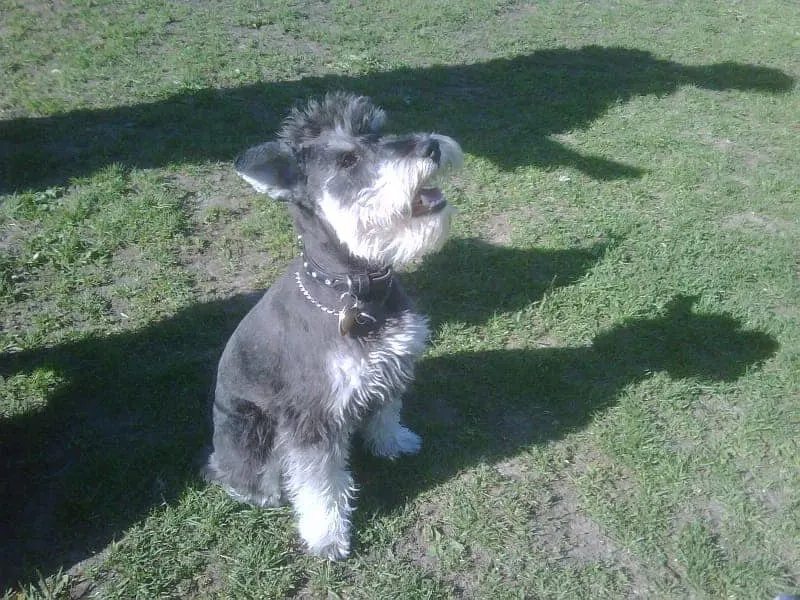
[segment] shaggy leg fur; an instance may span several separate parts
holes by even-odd
[[[394,459],[404,454],[416,454],[421,450],[422,440],[420,436],[401,424],[400,419],[400,414],[403,402],[398,398],[377,410],[366,422],[361,431],[368,449],[377,456]]]
[[[206,479],[220,483],[230,496],[237,500],[261,507],[276,506],[281,503],[280,464],[273,453],[273,425],[264,413],[250,402],[232,402],[225,409],[218,403],[214,410],[215,425],[214,450],[205,468]]]
[[[332,448],[321,445],[300,448],[295,445],[286,447],[285,468],[287,492],[298,517],[298,530],[310,553],[332,560],[347,558],[350,550],[350,519],[352,511],[353,479],[347,468],[347,444],[341,444]]]

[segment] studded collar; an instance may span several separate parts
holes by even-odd
[[[299,270],[294,274],[298,288],[305,298],[313,305],[328,314],[337,316],[339,332],[343,337],[351,333],[358,335],[370,332],[381,323],[380,314],[393,286],[393,270],[390,266],[375,272],[363,271],[353,271],[345,273],[327,272],[302,250],[300,254],[305,274],[313,280],[340,293],[339,300],[341,304],[338,308],[331,308],[319,302],[303,284]],[[298,236],[298,240],[302,247],[302,236]]]
[[[305,273],[314,280],[340,293],[351,296],[360,303],[383,303],[389,295],[393,284],[394,272],[390,266],[376,271],[360,270],[343,273],[326,271],[302,249],[300,255]],[[299,235],[298,239],[302,246],[302,239]]]

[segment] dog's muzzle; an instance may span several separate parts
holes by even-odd
[[[449,173],[460,168],[462,160],[462,152],[457,143],[449,137],[436,134],[432,135],[419,142],[416,149],[417,156],[431,161],[435,166],[431,172],[424,178],[412,199],[412,217],[421,217],[439,212],[448,204],[442,191],[438,186],[430,184],[441,178],[444,173]]]

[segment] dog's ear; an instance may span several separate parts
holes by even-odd
[[[289,201],[298,198],[302,192],[304,180],[304,176],[291,150],[286,145],[273,140],[250,148],[235,160],[235,168],[238,174],[246,181],[251,184],[256,191],[265,193],[275,200]]]

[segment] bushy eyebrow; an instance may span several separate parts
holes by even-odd
[[[326,139],[326,148],[334,151],[343,152],[350,152],[358,150],[358,146],[351,138],[339,135],[333,134]]]

